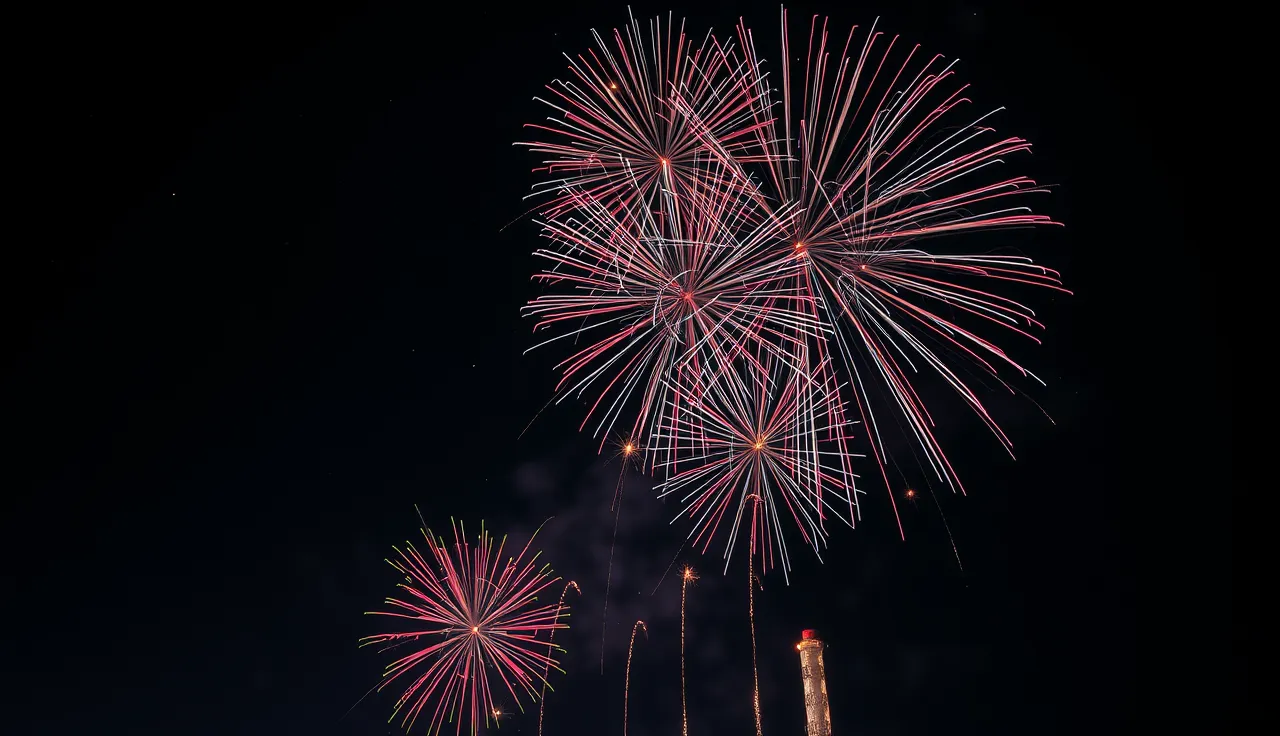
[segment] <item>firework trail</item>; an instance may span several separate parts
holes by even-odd
[[[768,353],[787,359],[805,339],[817,339],[822,328],[795,289],[792,277],[803,265],[794,259],[779,263],[770,256],[771,244],[784,235],[792,212],[784,208],[762,219],[753,198],[740,191],[724,191],[720,185],[733,173],[721,166],[713,166],[683,194],[663,189],[656,209],[627,205],[570,190],[571,210],[541,222],[548,245],[534,254],[550,264],[533,278],[549,290],[521,310],[537,319],[533,332],[557,332],[528,350],[568,340],[586,343],[558,364],[557,404],[570,396],[586,400],[590,407],[580,429],[595,420],[594,435],[601,437],[601,447],[615,429],[647,446],[669,410],[676,412],[700,391],[708,376],[724,375],[735,362]],[[618,424],[629,412],[635,412],[629,426]]]
[[[651,592],[651,596],[655,595],[665,578],[672,568],[679,555],[683,550],[688,540],[686,539],[677,550],[677,551],[665,569],[657,584]]]
[[[1058,273],[1015,255],[930,253],[913,245],[922,240],[961,232],[1058,223],[1008,202],[1009,198],[1047,191],[1028,178],[993,174],[1008,156],[1031,150],[1022,138],[996,136],[988,121],[994,113],[964,116],[966,86],[954,83],[954,62],[924,55],[871,28],[858,51],[852,28],[838,57],[828,38],[826,19],[812,18],[800,89],[802,104],[792,105],[796,77],[783,9],[781,112],[764,84],[756,85],[762,94],[754,131],[766,172],[757,201],[766,209],[775,201],[794,208],[789,237],[777,243],[778,257],[798,259],[805,266],[794,276],[796,289],[808,297],[796,303],[814,307],[813,318],[838,329],[814,346],[821,358],[834,353],[850,372],[855,398],[886,487],[883,439],[871,402],[872,392],[887,395],[936,475],[954,489],[964,490],[933,433],[934,421],[911,382],[922,366],[932,370],[963,398],[1008,451],[1010,442],[948,357],[962,358],[1007,388],[999,364],[1039,381],[992,342],[954,320],[961,318],[1035,339],[1027,330],[1042,327],[1031,309],[981,286],[1019,283],[1064,292]],[[749,30],[740,24],[739,35],[749,68],[763,80],[764,71]],[[677,97],[677,108],[696,118],[696,111]],[[712,132],[695,120],[692,124],[705,138]]]
[[[686,605],[687,589],[690,584],[698,579],[692,567],[686,566],[683,571],[682,578],[681,609],[681,683],[682,705],[682,736],[688,736],[687,696],[685,651],[686,623]]]
[[[749,557],[748,564],[749,618],[752,647],[753,681],[754,685],[753,694],[753,706],[756,732],[756,736],[762,736],[761,707],[760,700],[757,655],[757,646],[755,633],[754,610],[754,590],[757,580],[754,574],[754,568]],[[754,505],[759,506],[758,497]]]
[[[930,492],[942,521],[955,557],[960,573],[964,572],[963,564],[956,545],[953,535],[941,506],[931,488]]]
[[[694,525],[688,536],[704,554],[723,526],[728,528],[724,555],[726,571],[744,522],[749,532],[749,555],[760,557],[764,570],[780,564],[786,576],[791,567],[783,521],[789,517],[803,540],[819,557],[826,540],[825,518],[832,514],[852,527],[856,517],[857,492],[845,431],[848,426],[837,392],[813,384],[809,377],[767,357],[759,363],[766,369],[765,376],[752,367],[737,378],[712,383],[699,402],[674,419],[658,440],[683,443],[689,450],[680,457],[685,469],[670,474],[657,488],[659,496],[678,495],[683,507],[676,517],[688,516]]]
[[[964,571],[963,564],[956,543],[945,514],[935,492],[930,484],[929,489],[930,496],[942,522],[959,569],[962,574]],[[905,494],[907,500],[914,504],[915,500],[918,495],[914,489],[908,489]]]
[[[385,602],[395,610],[369,612],[407,622],[405,630],[363,637],[360,646],[385,645],[383,651],[412,644],[415,649],[387,666],[379,691],[403,678],[409,681],[393,709],[392,721],[403,712],[402,727],[409,730],[433,701],[427,733],[438,734],[446,718],[457,723],[456,733],[461,734],[466,722],[472,735],[502,711],[495,706],[492,679],[495,675],[522,710],[521,693],[531,700],[539,698],[536,683],[546,683],[545,672],[554,667],[561,671],[555,659],[541,651],[544,645],[550,648],[551,632],[568,626],[558,622],[559,606],[537,604],[539,593],[557,582],[548,565],[537,566],[537,552],[525,560],[536,533],[517,556],[503,559],[505,536],[495,552],[492,538],[483,525],[475,547],[466,542],[464,525],[453,521],[454,543],[450,545],[427,529],[422,530],[433,565],[409,542],[404,550],[395,547],[398,559],[387,561],[406,578],[398,587],[406,594],[405,599],[389,598]]]
[[[637,620],[633,627],[629,645],[624,687],[624,723],[623,736],[626,736],[628,720],[629,696],[629,689],[631,664],[637,630],[643,630],[647,636],[647,628],[643,621]]]
[[[607,611],[612,575],[613,560],[616,547],[617,534],[620,517],[625,475],[630,464],[639,456],[640,447],[633,439],[626,439],[620,444],[619,453],[622,459],[622,464],[611,507],[615,517],[615,521],[612,535],[602,616],[601,659],[600,658],[601,675],[604,671],[605,647],[607,628]]]
[[[571,189],[627,207],[648,207],[659,190],[683,191],[705,177],[703,129],[716,141],[717,148],[749,159],[745,147],[753,141],[760,93],[759,83],[731,43],[724,45],[709,32],[699,44],[685,35],[683,19],[677,29],[669,14],[665,26],[660,17],[649,22],[647,33],[633,16],[624,30],[614,29],[611,42],[593,30],[598,49],[569,60],[570,78],[549,84],[550,99],[534,98],[554,110],[545,123],[526,125],[541,139],[517,144],[550,157],[535,171],[547,177],[529,197],[551,198],[544,211],[553,215],[573,207]],[[672,96],[678,94],[686,107],[697,115],[698,132],[672,106]]]
[[[538,734],[542,736],[546,697],[546,692],[549,686],[548,678],[549,674],[549,666],[544,667],[542,688],[539,706],[539,721]],[[565,597],[571,588],[580,596],[582,591],[575,581],[569,581],[563,589],[556,607],[556,619],[557,623],[564,608]],[[548,658],[549,660],[553,651],[554,628],[548,635]]]

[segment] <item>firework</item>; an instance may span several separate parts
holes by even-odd
[[[568,625],[559,622],[560,605],[538,605],[538,594],[558,581],[547,565],[537,566],[538,553],[527,558],[533,539],[514,557],[503,558],[505,536],[497,547],[483,524],[476,545],[465,542],[465,528],[453,522],[453,545],[423,529],[430,562],[410,543],[389,563],[406,578],[399,586],[404,596],[385,600],[393,610],[370,612],[404,622],[401,630],[362,638],[361,645],[384,645],[384,651],[406,646],[413,650],[387,666],[379,691],[398,682],[407,683],[395,704],[392,719],[401,717],[403,727],[410,730],[420,715],[430,711],[427,733],[438,734],[446,719],[457,723],[456,732],[462,733],[465,723],[472,735],[501,712],[494,703],[496,686],[505,689],[521,709],[521,696],[538,699],[538,683],[544,684],[550,667],[561,671],[551,653],[551,633]]]
[[[642,451],[641,445],[633,439],[627,438],[619,442],[618,456],[622,461],[611,509],[615,515],[607,573],[605,595],[602,609],[601,642],[601,675],[604,670],[605,648],[607,629],[607,610],[611,585],[613,564],[618,528],[620,520],[621,506],[626,472],[637,463]]]
[[[629,644],[624,687],[624,721],[623,736],[626,736],[629,710],[629,689],[631,665],[637,631],[644,631],[647,637],[647,628],[643,621],[637,620],[633,627]]]
[[[692,567],[686,566],[683,571],[682,576],[681,605],[681,684],[682,706],[682,736],[688,736],[688,721],[687,706],[685,649],[686,627],[686,602],[688,586],[698,578]]]
[[[542,689],[539,706],[539,735],[543,734],[543,727],[546,699],[546,692],[549,686],[548,678],[550,667],[550,661],[544,665]],[[564,586],[556,608],[556,623],[565,607],[565,597],[571,588],[581,596],[581,589],[575,581],[570,581]],[[547,657],[549,661],[553,653],[554,629],[548,634]]]
[[[655,17],[645,31],[633,16],[624,30],[614,29],[611,41],[593,31],[598,49],[569,60],[570,78],[547,85],[552,99],[537,99],[555,111],[545,124],[528,125],[542,140],[517,144],[549,157],[537,171],[548,176],[530,196],[551,197],[545,211],[555,213],[573,207],[571,190],[585,191],[591,196],[625,206],[649,206],[658,190],[682,191],[703,179],[707,154],[702,143],[704,139],[674,107],[671,99],[678,94],[719,148],[744,158],[757,124],[754,111],[759,106],[759,84],[731,43],[725,46],[709,32],[699,44],[685,34],[683,19],[677,28],[669,15],[666,23]]]
[[[938,477],[963,490],[933,432],[934,421],[911,382],[921,367],[934,371],[962,397],[1008,450],[1010,443],[950,358],[962,358],[1006,387],[999,365],[1035,378],[994,343],[978,335],[978,325],[994,325],[1030,338],[1029,329],[1041,327],[1030,309],[983,286],[1018,283],[1064,291],[1057,273],[1018,256],[949,253],[922,249],[920,241],[954,233],[1056,223],[1011,202],[1011,198],[1046,191],[1029,178],[995,174],[1005,158],[1031,149],[1022,138],[997,136],[988,123],[994,113],[967,115],[966,86],[955,83],[954,64],[871,30],[858,48],[852,28],[838,57],[827,34],[827,20],[813,17],[806,56],[791,54],[785,9],[782,16],[781,107],[764,84],[753,130],[765,173],[757,200],[763,208],[777,202],[794,209],[787,238],[777,243],[777,257],[798,259],[804,266],[793,276],[800,304],[813,306],[812,318],[837,328],[815,348],[820,359],[834,353],[847,368],[877,462],[885,450],[871,402],[872,394],[887,395]],[[765,74],[749,29],[738,27],[749,69]],[[695,116],[692,106],[676,99],[677,107]],[[804,59],[800,78],[790,61]],[[802,103],[793,105],[793,89]]]
[[[785,575],[791,567],[782,520],[790,518],[805,544],[819,554],[827,536],[824,520],[832,514],[851,526],[856,520],[857,491],[847,443],[848,425],[837,392],[785,364],[764,359],[764,376],[752,368],[744,368],[745,375],[711,384],[705,394],[671,422],[660,440],[675,443],[688,434],[696,435],[683,443],[689,449],[680,456],[685,469],[672,473],[657,487],[660,497],[676,495],[684,506],[676,517],[689,516],[694,524],[689,537],[704,554],[723,527],[728,527],[724,555],[726,570],[745,523],[751,556],[760,556],[764,570],[780,564]]]
[[[549,291],[524,308],[551,337],[538,346],[571,340],[575,350],[558,365],[557,402],[573,396],[589,405],[581,426],[602,439],[618,430],[642,443],[649,471],[661,473],[660,494],[678,496],[694,527],[688,537],[704,551],[727,523],[726,568],[743,523],[762,572],[791,565],[782,529],[794,527],[816,553],[825,544],[830,514],[852,525],[860,517],[848,426],[859,423],[897,516],[885,463],[892,461],[882,430],[897,427],[907,436],[925,468],[954,490],[964,490],[936,434],[935,415],[915,386],[923,372],[952,388],[1010,453],[1012,444],[982,402],[979,380],[1015,392],[1014,375],[1039,380],[998,344],[1012,334],[1034,341],[1043,324],[1008,291],[1032,286],[1068,293],[1056,272],[1019,255],[967,247],[959,234],[1057,224],[1027,209],[1025,197],[1047,191],[1027,176],[1000,173],[1007,161],[1031,150],[1026,139],[995,134],[991,113],[972,113],[952,62],[872,29],[832,39],[826,19],[812,19],[806,53],[794,53],[782,11],[781,63],[770,72],[746,26],[739,23],[736,42],[690,44],[682,29],[655,21],[646,35],[634,19],[596,52],[570,61],[574,79],[553,84],[559,116],[541,129],[548,141],[526,144],[549,156],[542,222],[546,269],[535,277]]]
[[[756,736],[762,736],[762,725],[757,656],[757,646],[755,634],[754,609],[754,592],[757,581],[750,558],[748,562],[749,622],[751,635],[752,649],[753,683],[753,709],[755,721]],[[760,500],[757,496],[754,501],[758,505]]]
[[[760,353],[785,357],[802,348],[802,338],[816,338],[821,326],[812,318],[788,278],[802,266],[796,261],[775,262],[768,254],[772,243],[783,236],[789,212],[783,209],[759,222],[757,204],[743,192],[728,192],[716,185],[729,175],[724,167],[710,167],[706,178],[711,184],[696,183],[685,193],[664,192],[657,211],[573,192],[574,210],[543,223],[543,235],[552,245],[535,253],[551,265],[534,278],[553,290],[535,299],[523,311],[538,319],[533,331],[555,330],[560,333],[529,350],[565,340],[585,343],[556,367],[563,373],[557,388],[560,398],[585,396],[591,405],[581,427],[598,416],[594,433],[605,438],[616,429],[648,445],[662,418],[661,407],[676,409],[698,392],[707,375],[730,375],[730,366]],[[629,426],[617,427],[618,420],[632,410],[635,415]]]

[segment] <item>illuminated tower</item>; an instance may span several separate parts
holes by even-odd
[[[802,631],[802,641],[795,646],[800,653],[807,723],[807,736],[830,736],[831,730],[830,717],[823,659],[823,643],[812,629]]]

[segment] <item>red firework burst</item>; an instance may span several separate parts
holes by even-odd
[[[1009,203],[1009,198],[1046,191],[1028,177],[995,174],[1007,156],[1030,151],[1030,143],[1018,137],[998,137],[986,121],[994,114],[965,115],[967,86],[954,83],[953,64],[936,55],[928,57],[872,29],[858,50],[852,28],[838,57],[831,54],[826,19],[813,18],[803,69],[801,107],[793,109],[794,72],[784,9],[782,20],[782,95],[780,116],[766,89],[757,116],[756,137],[766,173],[757,200],[763,208],[779,201],[792,208],[789,237],[777,245],[777,256],[805,264],[794,275],[796,290],[807,297],[796,302],[814,308],[813,318],[834,327],[814,350],[819,359],[835,354],[850,372],[858,406],[878,461],[884,450],[871,401],[872,394],[887,394],[936,473],[954,487],[961,487],[933,432],[934,420],[911,382],[920,368],[926,365],[962,396],[1008,449],[1010,443],[953,362],[966,359],[1007,388],[999,364],[1025,376],[1032,375],[993,342],[978,335],[979,326],[992,324],[1035,340],[1026,329],[1042,327],[1030,309],[981,285],[1019,283],[1064,291],[1057,273],[1020,256],[926,251],[920,241],[961,232],[1057,223]],[[738,27],[749,69],[764,73],[748,29]]]
[[[402,716],[402,726],[409,730],[433,701],[427,733],[439,733],[445,720],[456,721],[459,735],[465,722],[473,735],[501,713],[494,700],[494,676],[522,709],[521,696],[536,700],[550,668],[560,669],[552,655],[551,633],[568,625],[559,623],[561,605],[538,605],[538,594],[558,581],[547,566],[536,566],[538,553],[525,560],[532,538],[516,557],[503,559],[504,536],[495,553],[492,536],[482,527],[476,546],[466,543],[463,525],[455,522],[453,545],[423,529],[433,566],[410,542],[405,550],[396,549],[398,559],[387,561],[407,579],[398,586],[406,596],[385,600],[395,610],[370,613],[405,621],[407,630],[361,638],[361,646],[385,644],[385,650],[412,645],[413,651],[388,665],[379,691],[400,680],[407,683],[393,710],[392,719]]]
[[[547,85],[553,99],[541,100],[557,113],[544,124],[525,126],[547,136],[545,141],[517,143],[549,157],[538,171],[550,176],[531,196],[547,193],[554,196],[546,214],[557,215],[573,205],[572,189],[628,208],[638,201],[647,206],[660,189],[680,191],[705,175],[702,139],[670,103],[677,92],[721,149],[746,157],[745,146],[752,141],[758,84],[730,42],[726,47],[709,32],[699,44],[685,35],[683,19],[676,30],[669,15],[665,26],[660,17],[650,21],[647,33],[633,16],[624,31],[613,30],[612,43],[593,31],[598,49],[569,60],[572,77]]]
[[[562,291],[537,299],[526,309],[540,318],[536,330],[569,325],[556,339],[582,339],[585,345],[561,364],[560,397],[588,395],[588,420],[644,442],[651,467],[668,473],[663,492],[683,491],[703,549],[736,497],[735,531],[754,496],[750,527],[769,537],[752,550],[773,550],[788,565],[777,519],[791,514],[808,543],[819,548],[828,486],[846,495],[850,522],[857,517],[844,431],[851,418],[862,422],[886,489],[888,455],[877,414],[887,416],[922,452],[922,462],[954,489],[964,491],[936,435],[935,416],[916,389],[919,372],[931,373],[961,396],[1007,450],[1012,446],[974,389],[974,373],[1012,391],[1011,374],[1036,378],[999,345],[997,335],[1010,332],[1035,341],[1036,314],[1003,290],[1032,286],[1065,292],[1058,273],[1020,255],[946,245],[958,234],[1057,223],[1029,211],[1018,197],[1046,191],[1027,176],[999,174],[1007,159],[1030,151],[1027,140],[995,134],[988,114],[972,114],[951,63],[875,31],[831,43],[825,19],[813,18],[805,55],[793,56],[783,10],[780,82],[773,91],[749,30],[740,23],[735,46],[708,39],[697,51],[655,21],[646,44],[634,20],[612,49],[571,62],[578,81],[560,85],[563,120],[544,128],[563,142],[533,146],[556,157],[547,168],[566,173],[545,186],[555,192],[543,233],[554,245],[538,253],[554,264],[536,278]],[[782,405],[795,412],[785,436],[820,435],[832,440],[841,470],[828,476],[805,458],[744,450],[750,424],[783,417]],[[741,491],[748,483],[762,483],[770,467],[779,478],[769,490]],[[852,389],[849,417],[837,394]]]
[[[725,185],[726,170],[709,166],[706,177],[693,182],[683,193],[666,192],[657,211],[573,192],[573,211],[544,223],[544,235],[553,245],[535,253],[553,264],[535,278],[558,291],[536,298],[524,311],[539,318],[534,330],[570,327],[535,347],[569,339],[586,343],[557,367],[564,373],[557,389],[561,396],[593,394],[584,426],[597,413],[600,419],[594,431],[604,439],[615,428],[639,440],[650,437],[660,423],[662,407],[680,408],[682,396],[695,395],[707,376],[736,375],[728,370],[739,360],[753,361],[758,354],[791,355],[821,328],[788,277],[801,267],[797,261],[778,263],[769,256],[770,247],[785,231],[788,213],[755,220],[759,211],[751,197]],[[631,426],[614,427],[621,414],[636,410]]]
[[[847,446],[849,425],[834,386],[825,385],[787,364],[766,357],[766,372],[749,369],[736,380],[714,381],[702,397],[673,419],[659,439],[676,444],[683,470],[675,469],[658,488],[660,496],[676,495],[685,506],[679,516],[691,517],[693,544],[705,553],[720,531],[727,537],[725,552],[726,569],[743,526],[748,530],[749,554],[760,558],[762,571],[780,564],[785,576],[791,567],[783,523],[789,518],[807,546],[820,555],[827,536],[825,519],[832,514],[851,526],[857,521],[857,491]]]

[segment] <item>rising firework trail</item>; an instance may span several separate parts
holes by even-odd
[[[688,736],[687,690],[686,673],[686,603],[688,586],[698,578],[692,567],[686,566],[683,571],[682,576],[681,609],[681,684],[682,706],[682,736]]]
[[[370,612],[404,622],[402,630],[362,638],[360,646],[385,645],[382,652],[404,646],[413,650],[387,666],[379,691],[404,678],[408,683],[394,706],[392,720],[400,716],[402,728],[410,729],[431,703],[427,734],[438,734],[445,720],[456,722],[456,733],[461,735],[465,723],[471,735],[500,712],[494,701],[495,678],[523,711],[522,695],[532,700],[539,698],[537,685],[546,683],[545,673],[559,665],[549,652],[551,632],[568,626],[559,622],[559,606],[538,604],[538,594],[558,581],[547,565],[538,566],[536,553],[526,559],[537,531],[517,556],[504,558],[505,536],[494,550],[494,541],[483,525],[476,546],[466,543],[463,524],[453,522],[454,543],[449,544],[426,529],[422,531],[432,563],[410,542],[390,563],[406,580],[398,585],[406,596],[385,601],[394,610]]]
[[[754,609],[754,591],[757,581],[752,563],[752,558],[748,558],[749,619],[752,649],[753,687],[753,707],[755,722],[756,736],[762,736],[762,725],[757,656],[757,646],[755,632]],[[759,502],[758,498],[753,506],[758,507]]]
[[[539,706],[539,736],[542,736],[546,698],[546,692],[549,686],[548,678],[549,674],[549,666],[544,668],[542,689]],[[559,623],[559,618],[565,607],[565,597],[571,588],[580,596],[582,591],[575,581],[570,581],[564,586],[557,605],[555,621]],[[554,629],[548,635],[548,660],[553,652]]]
[[[616,547],[617,534],[620,518],[625,476],[628,469],[640,456],[641,449],[638,443],[632,439],[625,439],[620,443],[619,454],[622,460],[622,464],[611,507],[615,516],[609,558],[605,593],[602,614],[602,628],[600,664],[602,675],[604,670],[605,647],[607,628],[607,610],[612,576],[613,560]]]
[[[634,645],[637,631],[642,630],[647,635],[647,628],[643,621],[637,620],[633,626],[628,651],[624,688],[624,721],[623,736],[626,736],[629,711],[629,687],[632,656],[634,651]]]

